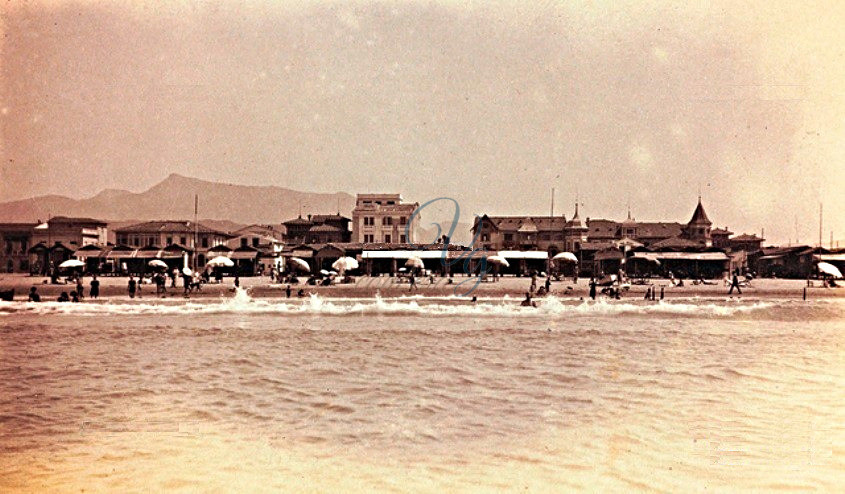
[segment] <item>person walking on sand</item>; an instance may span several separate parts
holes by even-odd
[[[733,291],[735,287],[739,295],[741,292],[738,278],[735,273],[733,275],[731,284],[730,289],[728,293],[730,295]]]
[[[90,283],[90,289],[89,293],[92,299],[97,299],[99,296],[99,290],[100,282],[94,274]]]
[[[410,284],[409,291],[412,291],[416,289],[417,288],[414,274],[411,274],[409,278]]]
[[[134,299],[136,292],[137,285],[136,281],[133,276],[130,275],[130,277],[128,283],[128,291],[130,298]]]
[[[291,297],[292,289],[290,284],[289,283],[286,287],[285,291],[286,295],[286,298],[290,298]]]
[[[81,276],[78,276],[76,282],[76,292],[78,296],[80,299],[84,298],[84,287]]]
[[[589,295],[592,300],[595,300],[596,296],[596,284],[595,280],[591,279],[590,284]]]

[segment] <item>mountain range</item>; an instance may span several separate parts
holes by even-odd
[[[331,194],[304,192],[277,186],[249,186],[215,182],[172,174],[144,192],[134,193],[126,190],[106,189],[90,198],[78,199],[57,195],[47,195],[0,203],[0,221],[13,222],[32,222],[45,220],[52,216],[69,216],[90,217],[108,221],[110,232],[117,228],[141,221],[173,219],[192,219],[194,215],[194,196],[198,196],[198,215],[202,224],[223,231],[233,231],[243,226],[256,223],[277,225],[298,215],[339,213],[350,217],[356,199],[348,193],[340,192]],[[469,241],[468,224],[459,223],[454,236],[456,242]],[[418,227],[418,239],[426,242],[433,238],[434,230]]]
[[[142,192],[136,193],[123,190],[107,189],[90,198],[77,199],[56,195],[48,195],[0,203],[0,221],[28,221],[45,220],[52,215],[92,217],[111,222],[124,222],[130,220],[190,219],[194,217],[194,195],[198,196],[199,217],[230,221],[236,224],[249,224],[256,223],[277,224],[302,214],[327,214],[341,212],[347,216],[354,207],[355,199],[351,194],[340,192],[332,194],[303,192],[276,186],[248,186],[214,182],[172,174],[161,182]]]

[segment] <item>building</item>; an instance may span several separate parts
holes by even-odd
[[[30,264],[28,251],[32,243],[32,235],[33,229],[39,224],[35,223],[0,223],[0,270],[7,273],[20,272],[26,273],[30,271]]]
[[[403,203],[400,194],[357,194],[356,205],[352,213],[352,242],[363,243],[414,243],[416,238],[416,221],[411,223],[411,217],[419,206],[419,203]]]
[[[540,250],[553,253],[564,251],[566,244],[566,229],[567,221],[565,216],[490,216],[485,214],[476,218],[471,230],[475,239],[475,248],[481,248],[490,251],[510,250],[533,251]]]
[[[282,223],[286,230],[284,239],[287,244],[317,243],[345,243],[350,242],[352,234],[349,230],[350,219],[339,214],[325,215],[309,215],[306,220],[300,217]]]
[[[204,265],[207,259],[207,253],[210,248],[224,244],[234,236],[191,221],[166,220],[168,221],[151,221],[128,226],[115,230],[117,244],[136,248],[155,247],[162,249],[173,246],[177,246],[184,250],[193,261],[192,255],[196,254],[196,265]]]
[[[33,228],[32,244],[42,243],[49,247],[57,244],[63,244],[73,251],[86,245],[106,245],[108,236],[107,223],[101,220],[90,218],[57,216],[49,219],[46,223],[42,223]]]

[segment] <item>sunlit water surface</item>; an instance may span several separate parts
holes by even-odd
[[[453,299],[252,300],[241,292],[235,299],[194,303],[0,304],[0,491],[316,491],[485,491],[638,490],[671,492],[839,490],[845,483],[845,362],[843,355],[845,304],[839,300],[789,301],[689,300],[671,303],[547,301],[537,309],[517,307],[513,299],[480,300],[476,305]]]

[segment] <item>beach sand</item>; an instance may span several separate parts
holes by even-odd
[[[302,288],[306,293],[328,298],[362,298],[379,296],[390,297],[413,295],[444,297],[449,296],[461,296],[472,289],[468,296],[476,296],[480,298],[508,296],[521,299],[530,287],[530,277],[505,277],[495,281],[485,281],[477,284],[474,278],[455,276],[451,285],[446,278],[435,277],[433,285],[428,278],[418,278],[417,289],[411,291],[407,281],[391,277],[364,277],[357,277],[355,283],[326,286],[311,286],[304,283],[306,277],[300,277],[300,283],[292,286],[293,297]],[[765,298],[769,297],[802,299],[808,283],[804,280],[756,279],[742,289],[742,294],[728,294],[728,287],[720,280],[714,280],[712,285],[695,285],[689,280],[681,287],[672,286],[668,279],[650,279],[651,285],[634,285],[622,293],[622,298],[643,298],[649,286],[655,287],[659,299],[661,287],[665,298],[718,297]],[[49,284],[49,278],[15,274],[0,275],[0,290],[15,289],[15,300],[25,300],[31,287],[36,286],[43,300],[53,300],[63,291],[71,292],[76,286],[71,284]],[[285,284],[270,283],[269,277],[248,277],[240,279],[240,286],[248,290],[250,296],[258,298],[285,298]],[[551,282],[551,293],[558,297],[587,298],[589,290],[589,278],[580,278],[576,284],[570,279]],[[129,298],[127,290],[128,277],[100,277],[100,299]],[[234,278],[225,278],[221,284],[211,283],[203,285],[202,291],[190,293],[190,299],[230,297],[234,294]],[[845,296],[845,288],[823,288],[820,280],[813,280],[807,291],[807,298],[825,298]],[[168,281],[167,293],[164,298],[185,298],[180,280],[175,288],[171,288]],[[155,285],[144,284],[140,295],[142,299],[161,298],[155,294]],[[85,277],[84,282],[86,296],[90,291],[90,277]],[[538,287],[544,284],[545,278],[538,278]]]

